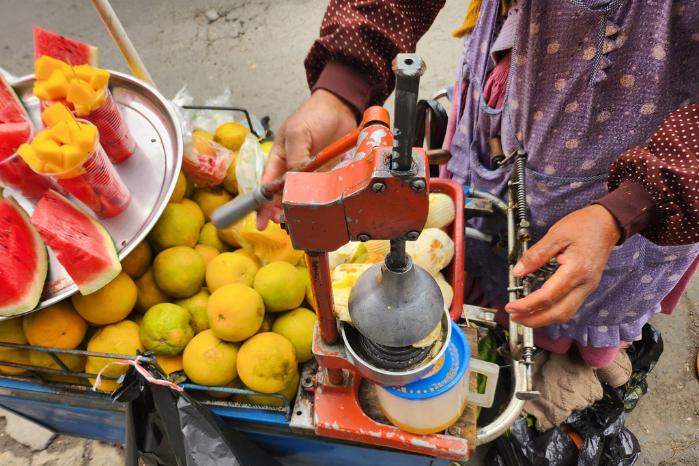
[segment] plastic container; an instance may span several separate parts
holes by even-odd
[[[223,146],[196,133],[193,133],[191,143],[185,145],[183,163],[182,169],[195,186],[200,187],[212,187],[222,183],[234,158],[234,153]]]
[[[100,136],[98,135],[94,150],[78,165],[60,173],[50,174],[59,186],[82,202],[101,218],[110,218],[118,215],[127,208],[131,197],[129,190],[123,183],[100,143]],[[89,124],[89,122],[78,120],[84,123]]]
[[[100,142],[111,162],[117,164],[125,161],[131,157],[135,151],[136,143],[123,116],[110,91],[106,89],[106,96],[104,104],[87,115],[76,115],[80,118],[91,122],[96,126],[100,135]]]
[[[48,177],[34,172],[19,155],[15,153],[9,157],[0,162],[0,184],[12,189],[19,191],[22,195],[31,200],[36,201],[50,188],[56,189],[54,182]]]
[[[499,373],[499,365],[488,362],[470,358],[470,351],[466,337],[455,323],[451,322],[452,327],[451,338],[442,360],[438,362],[430,373],[418,381],[398,387],[385,387],[374,385],[383,414],[397,427],[405,431],[417,434],[430,434],[443,431],[455,423],[462,414],[467,402],[484,407],[492,406]],[[470,391],[470,372],[483,374],[487,379],[485,393],[481,394]]]

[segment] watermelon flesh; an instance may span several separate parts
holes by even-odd
[[[33,32],[35,59],[45,55],[61,60],[71,65],[77,65],[88,64],[97,67],[98,55],[98,49],[94,46],[65,37],[38,27],[34,25]]]
[[[12,199],[0,199],[0,316],[10,316],[30,311],[36,307],[40,300],[48,269],[48,260],[46,246],[22,209]]]
[[[67,199],[53,190],[49,190],[38,202],[30,220],[47,244],[54,252],[58,260],[79,289],[81,294],[85,295],[95,292],[113,280],[122,270],[112,238],[102,225]]]
[[[13,155],[21,144],[27,142],[31,136],[32,126],[30,119],[20,101],[9,84],[8,84],[0,74],[0,161],[1,161]]]

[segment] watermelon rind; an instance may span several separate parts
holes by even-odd
[[[17,224],[7,225],[2,221],[3,209],[11,209],[18,214],[23,226],[29,231],[35,247],[36,269],[32,275],[32,279],[22,296],[15,300],[3,299],[4,302],[0,302],[0,315],[5,317],[25,313],[34,309],[39,303],[47,276],[48,270],[48,258],[47,249],[40,235],[31,223],[29,217],[13,199],[0,199],[0,228],[20,228]],[[0,243],[0,250],[3,256],[0,260],[4,261],[19,253],[27,253],[31,251],[4,251]],[[0,271],[0,276],[5,275],[11,277],[15,270],[8,270],[3,267]]]
[[[73,65],[77,65],[88,64],[97,68],[98,62],[98,51],[97,47],[54,33],[37,26],[33,26],[33,30],[35,59],[43,55],[47,55]]]
[[[95,219],[63,196],[52,190],[48,190],[37,204],[30,220],[68,274],[74,281],[82,295],[94,293],[112,281],[122,270],[114,242],[107,230]],[[86,222],[81,230],[74,225],[69,225],[63,220],[71,218]],[[89,278],[77,279],[78,274],[84,275],[90,273]],[[80,237],[75,236],[79,233]]]

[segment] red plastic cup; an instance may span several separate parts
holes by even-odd
[[[99,131],[101,144],[112,163],[117,164],[123,162],[132,156],[135,150],[136,143],[117,104],[114,100],[110,91],[106,89],[106,99],[103,105],[86,115],[81,115],[78,117],[89,121],[95,125]]]
[[[19,155],[15,153],[9,157],[0,162],[0,183],[7,187],[18,191],[28,199],[36,201],[50,188],[57,189],[51,178],[34,172]]]
[[[59,186],[82,202],[101,218],[110,218],[118,215],[127,208],[131,198],[129,190],[123,183],[100,143],[99,136],[94,149],[80,164],[61,173],[56,173],[51,175],[56,181]],[[85,121],[78,120],[86,124],[90,124]]]

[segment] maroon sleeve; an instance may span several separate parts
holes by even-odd
[[[625,238],[638,232],[657,244],[668,245],[689,244],[699,242],[699,103],[678,109],[668,116],[651,139],[647,147],[636,147],[626,152],[612,164],[608,181],[610,193],[596,202],[608,209],[617,220]]]
[[[429,28],[446,0],[331,0],[328,6],[321,25],[320,36],[313,45],[305,61],[308,83],[312,90],[320,88],[333,92],[351,105],[359,114],[369,105],[382,104],[393,89],[394,81],[391,65],[393,59],[399,52],[414,52],[417,42]]]

